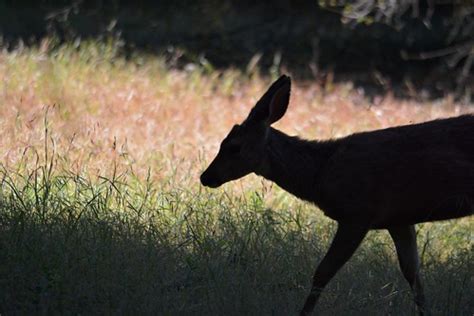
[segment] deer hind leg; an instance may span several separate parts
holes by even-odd
[[[352,255],[358,247],[367,233],[368,229],[350,225],[339,224],[336,234],[327,253],[317,268],[315,272],[311,291],[306,300],[300,315],[309,315],[311,314],[322,291],[326,285],[337,272]]]
[[[414,294],[415,302],[418,308],[419,314],[423,316],[425,309],[425,299],[422,285],[419,274],[419,258],[416,240],[416,234],[414,225],[390,228],[389,232],[394,242],[396,249],[401,270],[409,284]]]

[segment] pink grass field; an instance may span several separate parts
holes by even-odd
[[[206,72],[198,67],[188,71],[169,69],[160,58],[148,56],[127,61],[104,48],[86,44],[79,49],[64,47],[52,53],[41,49],[26,49],[0,53],[0,127],[2,134],[0,141],[0,162],[7,168],[18,166],[20,161],[28,165],[44,158],[45,147],[56,157],[54,162],[64,170],[92,175],[106,174],[112,165],[130,169],[138,175],[144,175],[150,169],[155,178],[165,178],[172,174],[197,177],[207,161],[214,155],[220,142],[232,125],[243,120],[248,112],[271,82],[270,78],[257,74],[244,74],[236,70]],[[286,116],[275,126],[287,133],[313,139],[322,139],[339,137],[356,132],[418,122],[472,112],[472,104],[460,104],[448,95],[444,99],[420,101],[394,98],[391,93],[376,97],[370,102],[362,90],[354,88],[351,83],[319,83],[294,81],[289,109]]]

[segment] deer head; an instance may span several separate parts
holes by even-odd
[[[271,85],[267,91],[256,104],[246,119],[239,125],[235,125],[221,143],[219,151],[217,155],[200,177],[201,183],[205,186],[215,188],[229,181],[235,180],[253,172],[257,172],[262,166],[265,154],[265,149],[271,124],[282,118],[287,109],[290,97],[291,83],[290,77],[283,75]]]

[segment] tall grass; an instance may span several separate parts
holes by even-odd
[[[314,268],[325,253],[336,226],[312,206],[294,199],[275,186],[251,176],[215,191],[198,186],[198,175],[229,127],[244,116],[269,81],[257,73],[207,70],[198,65],[179,71],[168,67],[162,59],[143,55],[125,59],[117,53],[116,43],[84,43],[50,47],[47,41],[42,47],[0,53],[0,103],[1,150],[0,191],[0,314],[47,314],[284,315],[296,313],[307,293]],[[351,91],[350,84],[333,86],[331,93],[320,86],[297,83],[288,117],[279,127],[287,131],[313,137],[332,137],[355,131],[464,112],[470,109],[447,98],[434,104],[397,100],[388,96],[372,107],[360,92]],[[385,232],[372,232],[357,253],[330,284],[317,309],[322,314],[382,314],[405,315],[414,313],[414,306],[408,286],[399,271],[393,246]],[[418,231],[426,291],[431,313],[438,315],[471,315],[474,310],[473,222],[470,218],[457,221],[420,225]]]

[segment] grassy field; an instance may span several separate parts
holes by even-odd
[[[163,59],[155,56],[138,55],[126,60],[119,55],[116,43],[82,43],[53,47],[51,42],[45,40],[41,46],[0,53],[0,258],[0,314],[148,314],[171,315],[293,315],[300,308],[309,289],[312,273],[328,246],[336,226],[313,206],[297,200],[270,183],[253,176],[228,184],[217,190],[207,190],[200,186],[198,177],[216,151],[220,141],[234,123],[241,121],[271,81],[249,65],[247,72],[230,69],[221,72],[204,63],[189,64],[184,70],[171,69]],[[360,131],[472,112],[472,105],[456,103],[449,95],[438,101],[400,100],[387,93],[369,102],[362,90],[354,89],[350,83],[334,84],[329,78],[326,82],[295,82],[288,115],[276,126],[288,133],[310,138],[332,138]],[[323,295],[316,311],[323,315],[412,315],[415,309],[409,288],[399,271],[394,249],[386,231],[371,232],[355,255],[332,281]],[[417,226],[423,275],[430,312],[435,315],[472,315],[474,311],[474,219],[467,219]]]

